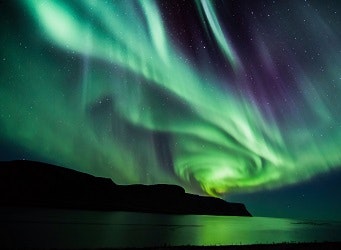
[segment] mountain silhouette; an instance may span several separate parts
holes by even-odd
[[[114,211],[125,211],[155,213],[180,214],[215,215],[238,216],[251,216],[243,204],[239,203],[230,203],[218,198],[202,196],[186,193],[182,187],[174,185],[159,184],[155,185],[117,185],[111,179],[98,177],[83,173],[74,170],[45,163],[24,160],[18,161],[0,162],[0,206],[44,207],[51,208],[84,209]]]

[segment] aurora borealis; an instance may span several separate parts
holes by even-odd
[[[103,1],[20,0],[13,3],[1,2],[0,99],[0,150],[28,152],[30,157],[97,175],[109,177],[118,183],[172,183],[184,186],[188,191],[216,195],[222,195],[266,190],[301,182],[341,167],[341,17],[340,1],[179,1],[125,0]]]

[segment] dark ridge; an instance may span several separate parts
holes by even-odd
[[[251,216],[243,204],[237,203],[230,203],[218,198],[201,196],[187,193],[182,187],[174,185],[159,184],[155,185],[116,185],[111,179],[98,177],[54,165],[44,163],[29,161],[12,161],[10,162],[0,162],[0,206],[22,206],[77,209],[106,210],[109,211],[128,211],[154,213],[183,214],[219,215],[238,216]]]

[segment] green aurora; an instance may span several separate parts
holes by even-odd
[[[306,17],[307,22],[291,20],[291,25],[296,24],[287,36],[292,36],[304,27],[304,32],[311,34],[308,47],[319,43],[320,57],[310,64],[302,62],[304,57],[299,54],[278,52],[278,44],[286,41],[285,35],[268,36],[255,29],[267,31],[268,27],[262,21],[254,25],[254,42],[264,69],[252,71],[235,39],[236,33],[229,30],[212,1],[196,1],[195,6],[202,26],[210,42],[194,62],[183,47],[172,38],[157,1],[94,1],[22,0],[16,8],[24,15],[14,22],[1,22],[2,44],[1,51],[0,114],[0,137],[28,150],[41,159],[97,175],[109,177],[119,183],[172,183],[184,186],[187,190],[217,195],[234,192],[240,193],[272,188],[302,181],[341,166],[341,118],[340,31],[311,9],[302,11],[300,16]],[[296,92],[283,83],[283,93],[264,91],[269,85],[261,84],[266,74],[269,81],[276,77],[280,83],[294,82]],[[225,59],[219,70],[227,69],[223,77],[217,76],[215,67],[208,63],[211,59],[209,53],[212,48]],[[242,84],[249,81],[250,75],[259,83],[257,90],[265,99],[261,102],[249,92],[250,88]],[[283,72],[275,62],[278,55],[291,67]],[[315,70],[317,64],[323,66],[323,71]]]

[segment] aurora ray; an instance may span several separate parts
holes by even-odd
[[[203,36],[202,40],[191,39],[195,54],[172,36],[172,21],[167,18],[165,4],[158,1],[64,1],[22,0],[17,8],[26,15],[17,23],[25,23],[32,32],[27,32],[15,22],[1,22],[1,30],[5,34],[1,51],[0,119],[1,137],[14,142],[50,162],[74,167],[79,170],[109,177],[119,183],[175,183],[185,186],[188,190],[216,195],[231,192],[243,192],[275,187],[297,182],[341,166],[341,124],[339,99],[341,95],[340,80],[340,32],[336,24],[331,24],[312,8],[293,2],[287,4],[298,10],[289,13],[293,29],[286,30],[287,25],[281,17],[269,24],[267,15],[258,15],[256,3],[253,11],[240,11],[240,29],[236,32],[235,21],[228,11],[234,5],[218,1],[203,0],[190,3],[196,14],[187,22],[194,22],[206,31],[191,37]],[[239,45],[244,25],[249,28],[244,37],[248,42]],[[271,6],[266,11],[275,13]],[[214,53],[222,53],[222,58]]]

